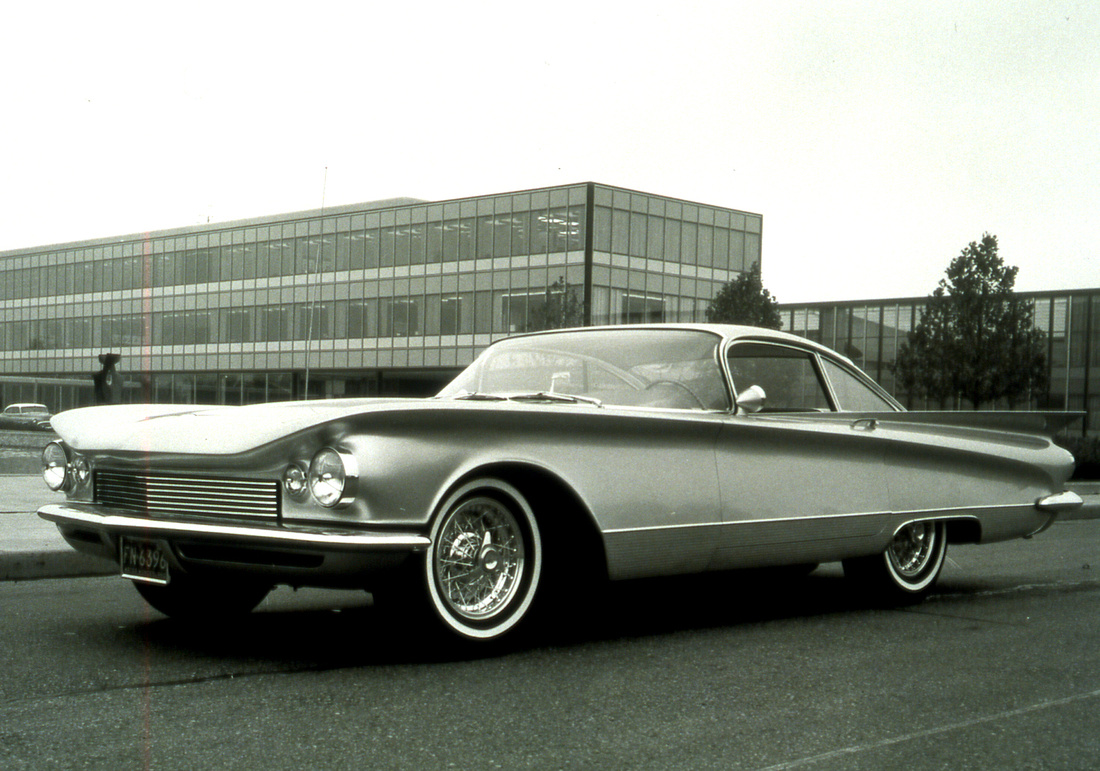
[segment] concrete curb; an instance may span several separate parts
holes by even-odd
[[[57,578],[74,578],[113,575],[118,574],[118,567],[108,560],[82,554],[72,549],[58,536],[62,550],[50,550],[23,552],[0,552],[0,581],[18,581]]]
[[[51,441],[58,439],[57,434],[51,431],[27,431],[7,429],[0,429],[0,448],[34,451],[40,451]]]

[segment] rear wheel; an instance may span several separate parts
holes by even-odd
[[[518,625],[528,616],[542,577],[542,541],[533,511],[521,493],[514,487],[500,480],[485,477],[464,485],[447,500],[432,527],[429,547],[423,564],[431,609],[449,630],[466,639],[484,641],[500,638]]]
[[[133,582],[136,589],[149,605],[167,616],[199,621],[221,619],[248,614],[266,597],[272,587],[266,584],[250,583],[236,583],[230,580],[213,581],[184,575],[175,575],[169,583],[164,585],[137,581]]]
[[[880,598],[896,602],[917,602],[931,591],[943,567],[947,548],[945,524],[941,521],[925,521],[906,524],[898,531],[885,551],[879,555],[850,559],[843,562],[845,575],[857,581]]]

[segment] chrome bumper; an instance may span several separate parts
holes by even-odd
[[[1095,483],[1086,483],[1079,487],[1080,492],[1070,490],[1039,499],[1036,503],[1036,508],[1058,514],[1059,521],[1100,519],[1100,494]]]
[[[1058,514],[1077,509],[1083,505],[1083,499],[1076,493],[1068,490],[1063,492],[1049,495],[1040,498],[1036,501],[1035,506],[1042,511]]]
[[[329,551],[393,551],[418,552],[426,550],[430,542],[427,536],[415,533],[368,532],[343,529],[295,527],[261,527],[239,524],[223,524],[200,522],[165,521],[101,508],[94,504],[70,503],[46,505],[38,510],[39,516],[58,525],[62,530],[69,529],[91,530],[112,536],[129,535],[151,538],[170,539],[182,537],[206,540],[229,541],[241,546],[248,545]]]

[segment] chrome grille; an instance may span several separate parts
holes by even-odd
[[[95,495],[98,502],[107,506],[144,512],[154,516],[211,516],[277,518],[279,511],[279,482],[193,476],[97,471],[95,475]]]

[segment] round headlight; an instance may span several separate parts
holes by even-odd
[[[298,464],[291,464],[285,471],[283,475],[283,487],[288,496],[297,501],[302,501],[308,496],[309,490],[306,471]]]
[[[311,461],[308,476],[309,489],[316,501],[323,506],[330,508],[349,504],[355,497],[358,475],[357,463],[351,455],[339,452],[331,448],[325,448],[318,452]]]
[[[76,487],[81,487],[88,483],[91,476],[91,468],[87,459],[83,456],[74,454],[70,464],[70,471],[71,477]]]
[[[71,482],[68,465],[68,456],[62,445],[57,442],[50,442],[43,450],[41,463],[43,479],[50,490],[61,491],[67,488]]]

